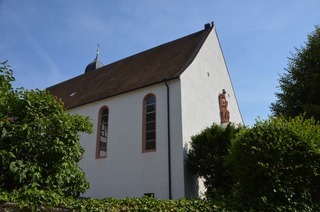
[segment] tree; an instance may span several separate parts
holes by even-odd
[[[271,111],[277,116],[293,117],[305,113],[307,117],[313,117],[317,120],[320,120],[320,69],[320,27],[315,25],[315,31],[308,35],[308,41],[304,44],[306,45],[299,48],[295,48],[296,53],[291,53],[291,57],[289,58],[288,67],[284,70],[288,71],[280,77],[279,81],[281,92],[276,93],[277,100],[271,104]]]
[[[251,128],[243,129],[232,142],[229,153],[226,159],[226,163],[233,167],[232,178],[234,182],[231,201],[236,205],[238,210],[245,211],[272,211],[276,210],[281,211],[285,210],[290,211],[319,211],[320,205],[320,125],[313,119],[306,119],[302,116],[288,119],[282,118],[269,118],[269,120],[259,121]]]
[[[92,132],[92,125],[88,117],[82,117],[78,115],[70,115],[64,108],[62,103],[46,91],[38,90],[34,90],[14,89],[11,84],[14,79],[12,71],[5,61],[0,66],[0,175],[0,190],[9,191],[24,190],[28,189],[54,191],[62,195],[75,195],[79,192],[83,192],[87,190],[89,186],[84,173],[77,164],[83,155],[84,150],[81,146],[79,140],[79,132],[89,133]]]
[[[205,129],[200,133],[192,137],[191,148],[188,154],[187,162],[187,166],[191,173],[204,178],[204,184],[206,188],[206,196],[211,199],[219,199],[223,197],[228,195],[232,185],[230,176],[228,171],[230,171],[230,167],[225,167],[224,162],[224,157],[227,155],[231,140],[240,129],[240,127],[237,128],[233,125],[229,125],[225,128],[219,126],[214,123],[212,126]]]

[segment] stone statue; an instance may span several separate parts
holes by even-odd
[[[230,113],[228,109],[228,101],[226,99],[226,95],[225,97],[226,92],[224,88],[222,91],[222,94],[219,94],[219,101],[220,111],[221,123],[229,123],[230,115]]]

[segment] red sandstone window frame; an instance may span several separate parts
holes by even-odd
[[[151,93],[149,93],[144,97],[142,107],[142,117],[142,147],[142,151],[143,153],[156,151],[156,102],[156,98],[155,94]],[[153,98],[155,102],[150,102]]]
[[[100,108],[98,115],[97,131],[96,148],[96,159],[100,159],[108,157],[107,156],[107,152],[108,148],[107,147],[108,143],[109,127],[109,108],[106,106],[104,106]],[[102,114],[105,110],[106,114]],[[106,121],[102,119],[106,117]],[[106,141],[102,142],[102,140],[103,139]],[[105,152],[103,156],[102,153],[102,152]]]

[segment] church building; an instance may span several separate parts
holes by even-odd
[[[55,85],[46,89],[64,102],[65,108],[72,114],[77,114],[91,117],[94,127],[94,134],[81,134],[81,143],[85,150],[84,156],[79,165],[84,171],[92,187],[82,196],[97,198],[113,197],[117,198],[132,197],[139,197],[147,195],[162,199],[173,199],[198,197],[205,192],[202,181],[188,172],[185,161],[192,136],[215,123],[223,125],[230,123],[238,124],[243,122],[234,91],[215,28],[212,24],[206,24],[204,29],[186,36],[139,53],[104,66],[97,56],[94,61],[87,66],[83,74]]]

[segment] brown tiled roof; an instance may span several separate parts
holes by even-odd
[[[194,59],[206,39],[212,28],[211,27],[206,29],[148,50],[142,52],[86,73],[48,88],[46,89],[59,98],[64,102],[64,106],[68,109],[120,94],[173,79],[178,78]]]

